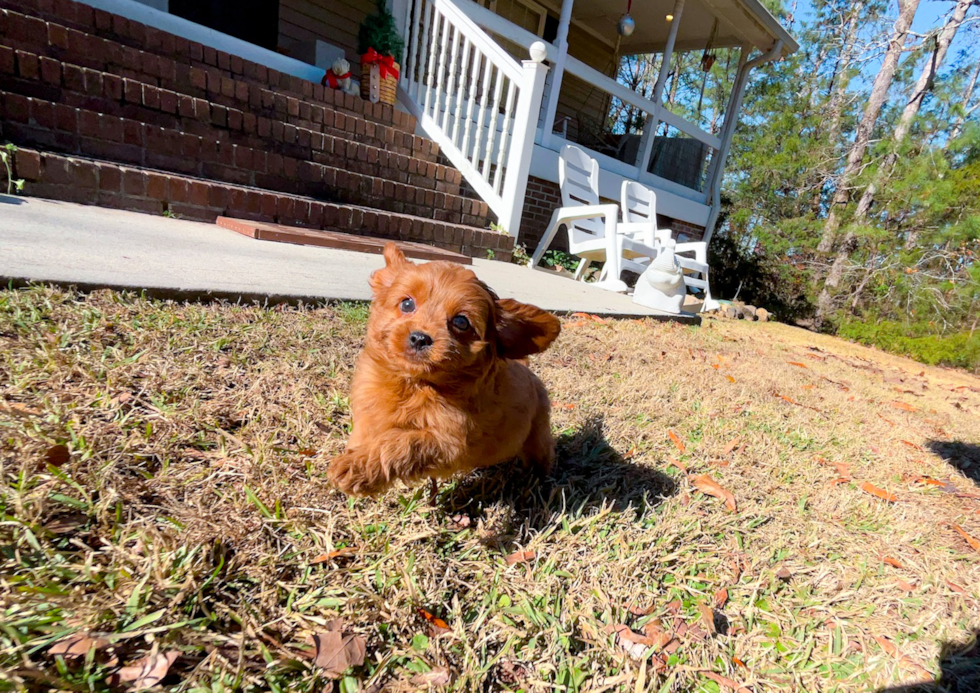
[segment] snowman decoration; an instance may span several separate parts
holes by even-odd
[[[661,247],[660,251],[636,282],[632,301],[644,306],[675,314],[680,313],[687,293],[682,270],[675,254],[675,241],[669,238]]]

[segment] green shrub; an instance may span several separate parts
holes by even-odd
[[[944,334],[929,334],[920,326],[909,326],[893,321],[877,321],[870,315],[868,320],[850,320],[839,325],[838,335],[867,345],[872,345],[889,352],[904,355],[926,364],[958,367],[980,372],[980,330],[972,334],[966,331]]]

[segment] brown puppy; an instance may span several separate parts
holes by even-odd
[[[366,345],[356,364],[350,399],[354,428],[345,452],[330,462],[329,480],[346,494],[367,495],[381,492],[398,479],[441,478],[519,457],[543,472],[548,472],[556,454],[550,428],[550,404],[545,387],[520,359],[546,349],[560,334],[558,318],[533,306],[506,299],[501,300],[469,270],[450,262],[411,263],[392,242],[385,247],[386,267],[370,276],[373,298]]]

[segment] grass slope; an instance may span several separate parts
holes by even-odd
[[[349,424],[346,394],[367,315],[362,305],[298,309],[167,303],[107,291],[87,295],[39,288],[0,292],[0,689],[108,691],[118,666],[170,652],[163,688],[184,691],[410,691],[438,685],[453,691],[866,691],[944,676],[943,690],[980,691],[977,649],[969,644],[980,623],[980,553],[963,537],[980,538],[980,380],[783,326],[708,321],[701,329],[653,322],[568,319],[557,345],[532,363],[553,394],[560,458],[553,478],[538,483],[507,465],[443,485],[433,506],[425,488],[400,488],[376,500],[347,500],[324,483],[327,461],[342,448]],[[365,663],[333,681],[309,660],[310,636],[338,625],[366,644]],[[78,657],[54,656],[50,647],[74,633],[102,639],[103,647]],[[707,474],[738,503],[735,513],[691,482]]]

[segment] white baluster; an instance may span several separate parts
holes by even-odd
[[[430,48],[427,67],[428,72],[426,80],[424,96],[420,105],[423,116],[427,112],[430,100],[430,97],[435,78],[436,60],[436,50],[439,43],[438,37],[439,33],[438,23],[441,18],[444,27],[447,20],[439,14],[437,9],[433,6],[431,21],[431,36],[428,37]]]
[[[412,0],[406,0],[406,5],[404,29],[406,39],[403,43],[403,48],[400,62],[402,69],[399,80],[406,84],[408,78],[404,68],[406,67],[410,45],[409,36],[414,37],[416,30],[416,25],[410,24],[411,20]]]
[[[448,52],[451,48],[450,37],[450,32],[455,33],[455,27],[449,22],[448,17],[443,16],[442,31],[439,38],[440,44],[438,55],[438,63],[436,69],[436,86],[434,104],[433,110],[430,115],[437,124],[439,123],[439,115],[443,98],[448,56]]]
[[[513,116],[514,110],[514,97],[517,90],[515,83],[511,82],[507,87],[507,104],[504,108],[504,121],[501,127],[500,144],[500,152],[497,156],[497,169],[493,176],[493,189],[498,195],[500,192],[500,183],[505,161],[509,161],[507,154],[507,143],[510,139],[510,131],[514,120]]]
[[[449,48],[450,52],[450,59],[448,75],[448,82],[446,92],[446,105],[441,124],[442,130],[451,137],[449,130],[449,125],[451,121],[451,105],[453,101],[453,96],[455,88],[457,59],[461,48],[461,36],[458,28],[454,27],[453,38]]]
[[[474,46],[472,62],[472,66],[469,83],[469,95],[463,139],[461,149],[464,158],[469,159],[469,148],[474,112],[477,91],[479,87],[479,72],[481,61],[484,57]]]
[[[417,87],[418,79],[415,72],[418,61],[418,54],[421,48],[425,46],[424,39],[420,44],[419,39],[420,24],[423,0],[413,0],[414,10],[413,18],[410,25],[411,33],[411,41],[408,53],[407,64],[407,68],[404,72],[406,79],[406,92],[411,94],[412,83],[416,83],[416,98],[417,96]]]
[[[480,85],[481,93],[481,98],[476,131],[474,135],[474,150],[471,162],[475,168],[479,169],[479,165],[482,146],[485,141],[485,136],[483,131],[486,112],[490,90],[490,83],[493,65],[490,56],[487,56],[482,80]]]
[[[460,130],[462,113],[465,109],[466,77],[468,64],[470,59],[471,45],[469,38],[464,39],[463,57],[460,66],[459,88],[455,97],[455,117],[452,130],[449,134],[451,140],[455,143],[460,137]]]
[[[489,125],[488,142],[481,173],[484,180],[489,182],[490,171],[498,125],[500,106],[503,84],[505,76],[501,70],[496,70],[496,81]]]

